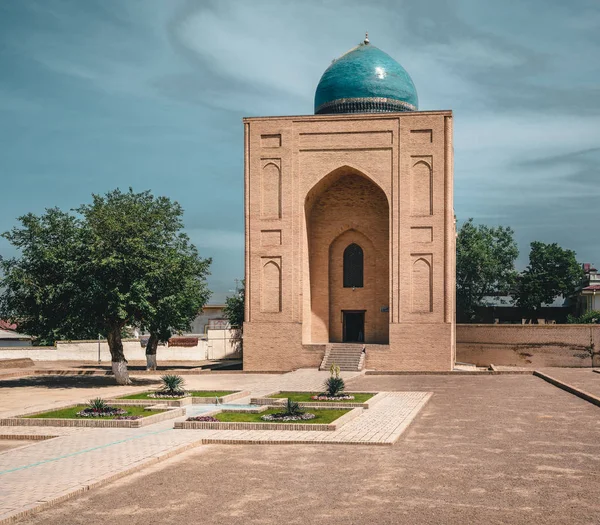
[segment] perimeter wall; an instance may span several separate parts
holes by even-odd
[[[556,324],[536,325],[458,324],[456,328],[457,362],[472,363],[479,366],[500,365],[511,365],[532,368],[548,366],[577,367],[600,366],[600,325],[562,325]],[[592,365],[592,355],[595,360]]]

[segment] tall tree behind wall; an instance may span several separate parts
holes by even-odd
[[[474,322],[477,307],[481,305],[483,297],[509,291],[516,281],[517,273],[514,268],[514,264],[519,252],[514,237],[514,231],[509,227],[491,227],[484,225],[474,225],[472,217],[463,224],[458,233],[456,245],[457,316],[458,322]]]

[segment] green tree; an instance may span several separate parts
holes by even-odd
[[[87,315],[90,311],[84,307],[88,290],[82,287],[80,269],[86,256],[85,241],[81,234],[81,224],[75,217],[52,207],[39,217],[30,213],[19,218],[20,225],[1,235],[20,251],[20,256],[7,259],[0,258],[0,268],[2,272],[0,287],[4,291],[0,297],[0,317],[17,322],[21,331],[35,337],[35,344],[50,345],[57,340],[97,338],[98,326]]]
[[[189,330],[192,322],[201,311],[211,294],[206,281],[212,259],[202,259],[185,234],[180,234],[173,244],[161,251],[161,257],[150,277],[152,294],[144,310],[140,310],[137,321],[139,326],[150,333],[146,347],[147,368],[156,370],[156,353],[159,342],[166,342],[175,333]]]
[[[513,265],[519,253],[514,237],[514,231],[509,227],[491,227],[484,225],[474,225],[471,217],[463,224],[458,233],[456,245],[457,315],[459,322],[472,322],[475,318],[476,308],[481,305],[483,296],[506,292],[513,286],[517,275]]]
[[[535,241],[530,246],[529,264],[518,280],[518,284],[515,296],[517,304],[528,312],[531,319],[537,319],[536,313],[544,303],[552,303],[557,295],[562,295],[566,297],[572,294],[580,283],[584,276],[583,269],[576,259],[576,255],[574,251],[562,248],[556,243],[551,244]]]
[[[242,350],[243,342],[243,326],[245,315],[245,281],[241,280],[241,287],[237,288],[235,294],[226,298],[226,304],[224,310],[224,314],[234,332],[232,343],[237,346],[237,350]]]
[[[187,312],[174,314],[173,310],[191,308],[186,302],[197,300],[193,306],[202,302],[204,290],[200,284],[194,288],[191,284],[191,273],[202,281],[202,269],[207,272],[209,261],[202,261],[182,233],[182,210],[179,204],[165,197],[155,197],[148,191],[137,193],[116,190],[102,196],[94,194],[92,204],[80,206],[77,217],[52,209],[39,218],[31,214],[21,218],[22,226],[3,235],[21,251],[21,257],[2,262],[4,294],[0,303],[0,315],[15,320],[32,335],[49,340],[88,337],[99,333],[106,336],[111,354],[113,371],[118,384],[130,383],[123,351],[122,334],[126,327],[143,321],[151,324],[150,312],[168,312],[171,327],[179,326],[179,315],[185,317]],[[182,277],[175,299],[165,299],[167,280]],[[171,260],[172,268],[164,270],[166,262]],[[195,289],[201,297],[191,299]],[[160,324],[155,330],[164,330]]]
[[[585,313],[578,317],[577,316],[569,315],[566,321],[570,324],[600,324],[600,311],[596,310],[592,310]]]

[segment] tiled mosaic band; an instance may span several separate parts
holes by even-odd
[[[415,106],[407,102],[389,98],[371,97],[369,98],[345,98],[327,102],[318,107],[314,114],[331,114],[366,113],[377,113],[400,112],[417,111]]]

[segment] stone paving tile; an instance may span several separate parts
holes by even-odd
[[[0,427],[0,435],[50,435],[58,437],[49,440],[35,441],[33,445],[0,453],[0,522],[44,502],[51,502],[106,479],[113,478],[185,447],[204,442],[227,440],[231,442],[359,442],[368,440],[391,443],[397,438],[398,419],[409,418],[416,406],[423,406],[429,394],[422,392],[409,393],[395,392],[337,431],[329,432],[295,431],[273,431],[173,430],[174,419],[138,429],[111,429],[50,427]],[[237,374],[186,376],[186,384],[188,389],[242,389],[251,391],[254,397],[278,390],[319,390],[329,373],[306,369],[283,375]],[[49,396],[47,388],[36,387],[35,382],[22,389],[18,387],[11,391],[10,399],[3,397],[0,403],[0,417],[80,402],[97,395],[110,396],[146,390],[149,386],[125,387],[102,387],[95,389],[58,389]],[[341,374],[351,387],[352,378],[360,377],[360,373],[345,372]],[[211,408],[191,405],[188,413],[197,414]],[[15,407],[15,400],[19,399],[19,391],[25,392],[25,406]],[[237,400],[236,404],[248,403],[249,399]]]

